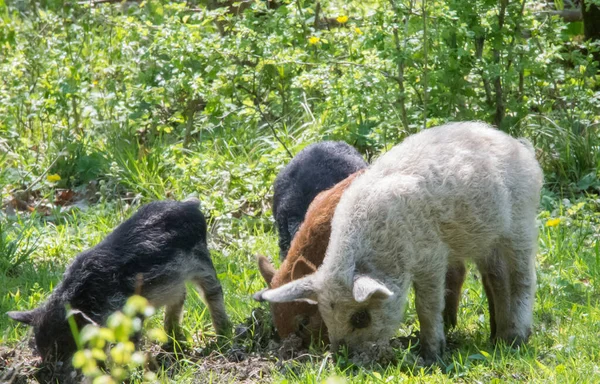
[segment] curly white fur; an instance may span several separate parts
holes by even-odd
[[[417,310],[421,326],[421,352],[426,361],[432,361],[443,352],[445,341],[442,316],[444,305],[444,279],[449,265],[462,263],[468,258],[476,263],[483,276],[495,320],[492,326],[493,337],[512,342],[524,342],[531,332],[533,299],[535,292],[535,247],[537,235],[535,219],[543,177],[531,145],[525,139],[515,139],[482,123],[469,122],[450,124],[426,130],[410,137],[377,160],[365,173],[356,179],[343,195],[334,215],[330,243],[323,264],[315,274],[262,294],[263,299],[273,301],[300,299],[316,300],[333,344],[342,343],[358,348],[364,343],[391,337],[399,327],[410,282],[414,284]],[[352,315],[367,309],[371,320],[367,327],[356,327],[351,320]]]

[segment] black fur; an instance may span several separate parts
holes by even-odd
[[[317,194],[332,187],[353,173],[366,167],[367,163],[356,149],[344,142],[325,141],[309,145],[297,154],[288,165],[279,172],[274,185],[273,212],[277,224],[279,235],[280,259],[285,259],[293,238],[304,219],[308,207]]]
[[[178,324],[182,301],[185,297],[185,280],[191,279],[210,288],[212,297],[207,299],[215,323],[214,309],[218,318],[217,327],[227,328],[227,319],[222,306],[222,292],[206,244],[207,223],[199,209],[199,202],[195,200],[183,202],[167,201],[153,202],[142,207],[129,219],[121,224],[98,245],[81,253],[75,258],[66,271],[62,282],[58,285],[44,305],[30,312],[8,313],[13,318],[22,322],[22,314],[29,314],[34,329],[36,345],[44,360],[68,358],[76,349],[66,318],[65,304],[82,313],[74,317],[80,327],[90,320],[100,324],[104,323],[109,315],[123,306],[128,297],[136,293],[136,288],[156,306],[167,305],[167,315]]]

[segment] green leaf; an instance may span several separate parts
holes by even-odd
[[[575,36],[579,36],[584,34],[584,25],[582,21],[577,21],[579,22],[573,22],[567,23],[566,30],[566,34],[571,37]]]

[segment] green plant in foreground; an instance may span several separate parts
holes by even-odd
[[[121,382],[134,376],[143,381],[152,381],[156,379],[156,375],[152,372],[147,370],[143,371],[148,356],[143,352],[135,350],[135,345],[132,339],[139,335],[142,329],[143,318],[154,315],[154,309],[143,296],[135,295],[129,298],[122,311],[118,311],[112,314],[108,319],[106,327],[95,325],[86,325],[76,337],[80,349],[74,356],[72,361],[74,367],[80,369],[85,376],[93,380],[94,384],[104,383],[104,384]],[[167,336],[163,330],[158,328],[147,331],[150,339],[163,343],[167,341]]]

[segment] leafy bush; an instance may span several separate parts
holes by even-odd
[[[600,100],[596,95],[598,63],[593,60],[594,45],[583,41],[557,17],[542,16],[526,2],[392,0],[388,2],[280,2],[269,8],[266,2],[255,2],[239,16],[227,15],[227,8],[191,8],[186,3],[152,0],[133,4],[21,3],[17,6],[0,3],[3,31],[0,37],[4,57],[0,69],[0,129],[4,145],[18,156],[8,162],[25,173],[39,174],[60,153],[64,154],[50,169],[63,178],[59,186],[72,187],[100,179],[142,195],[146,199],[169,195],[170,154],[182,150],[180,157],[191,162],[196,154],[216,149],[226,161],[243,152],[252,164],[260,162],[266,148],[278,155],[280,162],[311,141],[328,138],[347,140],[370,157],[420,129],[452,120],[486,120],[509,132],[533,137],[540,150],[547,177],[554,189],[572,192],[583,190],[581,180],[594,187],[598,179]],[[110,170],[112,162],[120,167],[118,182]],[[147,172],[152,179],[139,178]]]

